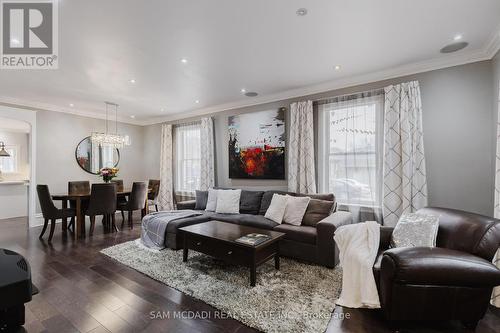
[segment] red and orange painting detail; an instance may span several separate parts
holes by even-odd
[[[284,119],[285,109],[266,111],[252,113],[229,117],[228,123],[229,129],[229,170],[230,178],[263,179],[285,179],[285,126]]]

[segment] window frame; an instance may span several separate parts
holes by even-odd
[[[9,157],[0,157],[1,158],[3,159],[14,158],[14,171],[4,171],[2,167],[0,167],[0,170],[2,174],[18,174],[20,173],[19,169],[19,165],[20,145],[5,145],[5,149],[8,153],[10,149],[14,151],[14,153],[9,153],[12,155]]]
[[[173,172],[174,180],[174,191],[175,195],[183,197],[194,197],[195,193],[194,191],[195,190],[191,191],[183,187],[180,181],[181,178],[187,178],[183,174],[184,167],[183,169],[184,164],[188,162],[199,161],[201,167],[201,122],[195,122],[197,123],[182,124],[174,127],[173,136],[173,162],[174,168]],[[179,150],[180,146],[179,137],[179,131],[185,131],[188,127],[195,128],[200,132],[199,139],[200,137],[200,153],[199,158],[182,158],[182,154]],[[199,180],[201,182],[201,169],[200,171]]]
[[[376,137],[375,142],[376,167],[375,176],[375,195],[374,204],[352,203],[342,201],[337,198],[338,205],[378,208],[382,207],[383,166],[384,144],[383,140],[384,136],[384,95],[378,95],[358,98],[351,101],[343,101],[328,103],[324,106],[318,107],[318,151],[319,155],[318,162],[318,175],[319,189],[321,193],[330,193],[329,182],[330,184],[329,165],[330,157],[341,154],[330,153],[330,112],[336,110],[344,109],[348,107],[359,106],[363,106],[375,104],[376,108],[375,132]],[[355,155],[355,153],[346,153],[340,155]],[[328,104],[338,105],[326,108]]]

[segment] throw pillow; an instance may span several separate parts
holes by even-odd
[[[196,199],[195,210],[205,210],[206,208],[208,196],[208,191],[202,191],[196,190]]]
[[[285,212],[287,205],[287,196],[278,194],[274,194],[272,198],[271,202],[264,216],[264,217],[273,221],[280,224],[282,223]]]
[[[283,218],[283,222],[285,223],[299,226],[302,222],[302,220],[306,212],[308,206],[311,199],[310,197],[300,197],[286,196],[287,202],[285,213]]]
[[[334,205],[333,201],[320,200],[316,199],[311,199],[309,203],[306,211],[302,220],[302,225],[311,226],[315,226],[320,221],[329,216],[332,211]]]
[[[396,225],[392,234],[391,241],[391,247],[435,247],[437,234],[439,225],[439,216],[410,213],[408,214],[403,214]]]
[[[245,214],[251,214],[255,215],[259,213],[259,209],[261,204],[262,197],[264,193],[263,191],[256,191],[242,190],[241,194],[240,203],[240,213]]]
[[[238,214],[239,212],[240,199],[241,195],[241,190],[240,189],[236,190],[219,190],[217,194],[216,213],[233,214]]]
[[[212,189],[208,189],[208,194],[206,206],[205,210],[208,211],[214,211],[216,210],[217,200],[217,195],[219,190]]]

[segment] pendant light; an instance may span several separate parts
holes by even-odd
[[[99,146],[104,147],[122,148],[131,144],[129,136],[125,135],[120,135],[118,132],[118,123],[117,119],[118,109],[118,104],[110,102],[105,102],[106,116],[105,129],[105,133],[97,132],[93,132],[91,135],[91,142]],[[115,109],[115,128],[114,133],[112,133],[109,125],[109,121],[108,117],[109,113],[109,109],[113,108]]]
[[[5,149],[5,143],[1,141],[0,142],[0,157],[10,157],[10,155]]]

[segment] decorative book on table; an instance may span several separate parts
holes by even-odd
[[[237,242],[242,243],[248,245],[255,246],[260,244],[270,239],[271,237],[272,236],[261,234],[256,233],[252,233],[241,237],[235,240]]]

